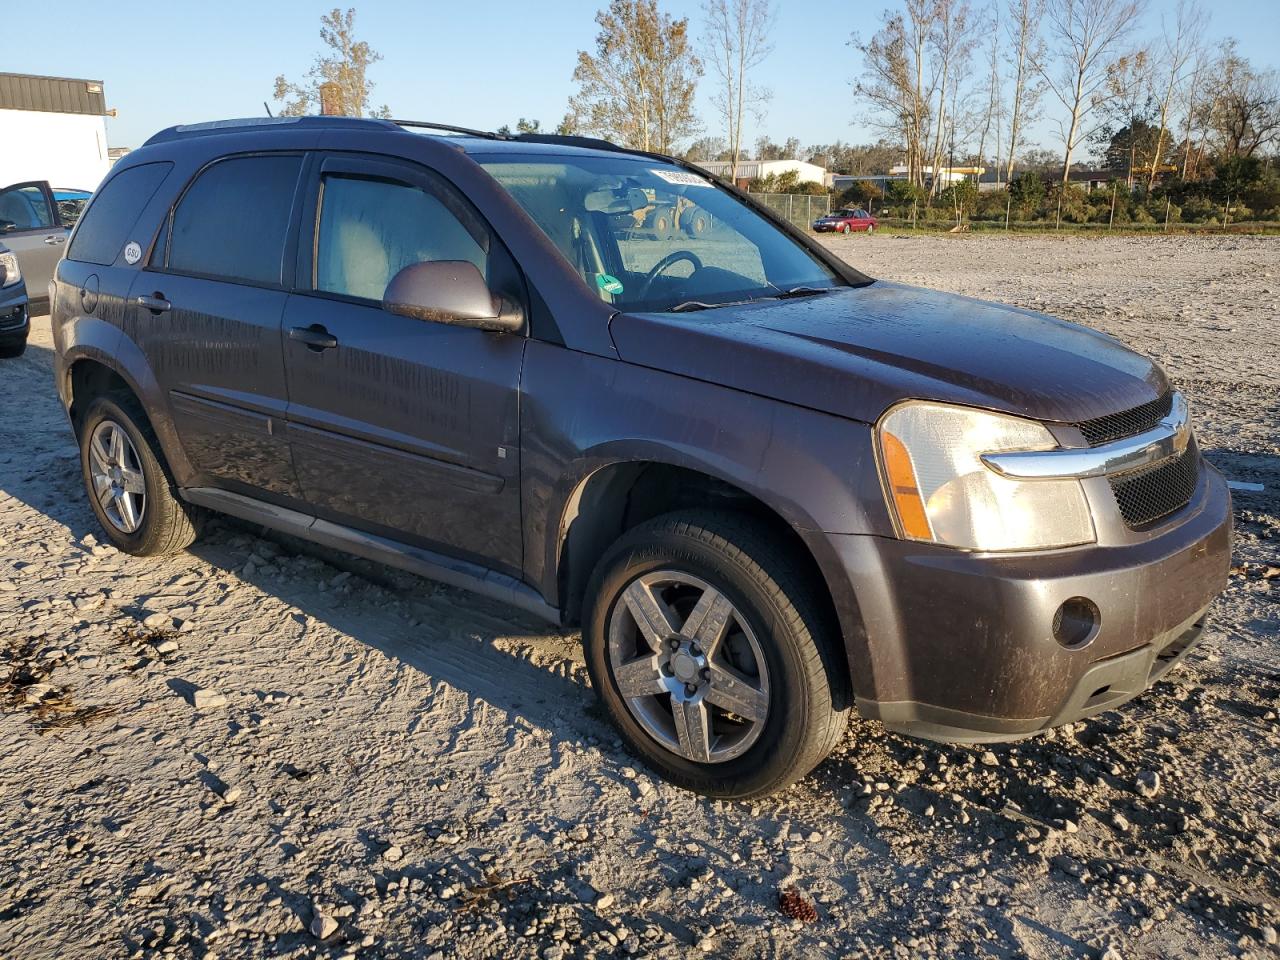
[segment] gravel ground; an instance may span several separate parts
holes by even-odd
[[[1049,311],[1109,331],[1159,359],[1190,396],[1206,454],[1234,479],[1265,483],[1265,492],[1236,495],[1237,564],[1202,647],[1176,672],[1124,709],[1016,745],[968,748],[913,742],[857,720],[837,753],[801,784],[765,803],[712,803],[659,783],[620,748],[591,697],[576,635],[555,633],[506,609],[445,587],[220,522],[191,552],[159,562],[129,558],[102,544],[79,481],[76,452],[51,385],[48,321],[38,320],[27,356],[0,364],[0,900],[0,957],[616,957],[1168,957],[1275,956],[1280,913],[1280,724],[1280,365],[1275,356],[1280,240],[1245,238],[852,237],[830,244],[869,273]]]

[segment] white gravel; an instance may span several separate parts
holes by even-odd
[[[0,365],[0,957],[558,957],[603,956],[1148,957],[1273,956],[1280,913],[1280,721],[1280,399],[1276,318],[1280,295],[1280,240],[1251,238],[876,237],[836,238],[831,246],[871,273],[1046,310],[1108,330],[1158,358],[1191,397],[1204,449],[1231,477],[1267,485],[1236,500],[1238,566],[1203,646],[1180,670],[1125,709],[1019,745],[974,749],[915,743],[858,720],[834,757],[785,795],[755,804],[712,803],[663,785],[621,749],[589,692],[576,635],[558,635],[506,608],[412,577],[221,522],[192,552],[164,561],[133,560],[102,544],[80,485],[75,447],[51,386],[48,322],[38,319],[27,356]],[[816,906],[817,921],[791,920],[779,910],[781,893]]]

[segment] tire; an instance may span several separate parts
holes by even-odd
[[[726,800],[767,796],[806,775],[830,753],[846,729],[851,701],[847,672],[834,627],[797,561],[764,526],[742,515],[710,510],[690,510],[660,516],[629,531],[605,552],[589,583],[583,639],[592,685],[629,746],[667,781],[701,794]],[[703,625],[719,623],[722,635],[705,658],[700,677],[689,682],[691,656],[700,653],[697,643],[686,649],[687,635],[669,636],[660,646],[671,653],[649,656],[652,646],[632,609],[635,596],[659,598],[671,624],[709,638],[717,631],[694,631],[690,626],[705,595],[694,580],[731,605],[730,618],[706,616]],[[711,717],[704,725],[684,724],[685,735],[699,747],[688,753],[676,716],[695,716],[700,707]],[[743,705],[737,715],[721,708],[726,697]],[[688,730],[707,731],[701,739]],[[625,696],[619,676],[629,685]]]
[[[14,359],[22,356],[26,349],[27,343],[25,340],[21,342],[0,346],[0,359]]]
[[[865,232],[869,235],[874,233],[876,228],[874,224],[869,224]]]
[[[844,223],[841,228],[841,234],[847,235],[852,231],[848,223]]]
[[[709,229],[709,215],[700,210],[691,210],[686,212],[684,217],[685,231],[690,238],[698,238],[706,234]]]
[[[79,429],[82,475],[91,506],[110,542],[123,552],[138,556],[160,556],[180,552],[197,540],[199,512],[180,499],[152,429],[135,398],[127,393],[112,393],[96,397],[88,404]],[[122,528],[121,522],[131,519],[119,500],[106,495],[106,503],[95,493],[94,464],[98,462],[91,451],[96,437],[103,442],[102,448],[110,450],[114,430],[122,431],[128,442],[123,458],[129,476],[141,472],[142,502],[133,499],[132,515],[137,521],[133,530]],[[108,461],[112,467],[120,466],[121,457],[109,456]]]

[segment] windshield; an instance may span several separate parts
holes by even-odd
[[[510,156],[477,159],[519,203],[600,298],[625,311],[707,308],[734,302],[821,291],[848,284],[776,226],[707,179],[676,166],[642,157]]]

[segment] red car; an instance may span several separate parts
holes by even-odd
[[[840,232],[846,234],[855,231],[864,231],[871,234],[876,228],[878,221],[865,210],[860,208],[847,208],[830,212],[817,220],[813,224],[813,229],[818,232]]]

